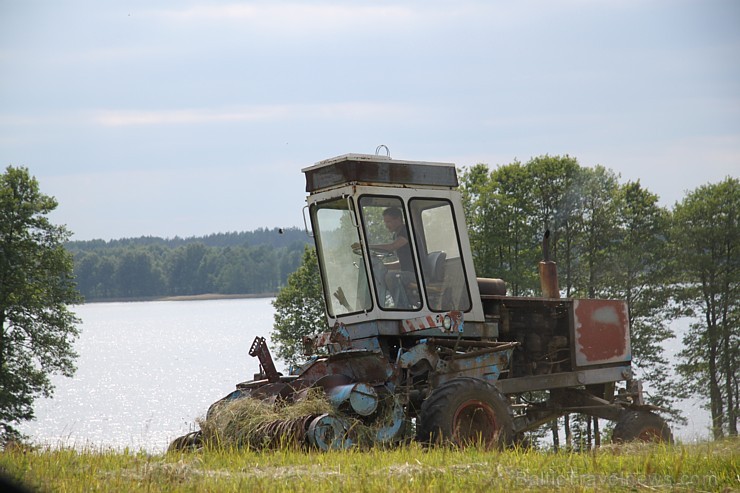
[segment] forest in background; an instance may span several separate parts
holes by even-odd
[[[203,237],[175,238],[144,237],[110,240],[70,241],[65,246],[74,255],[74,268],[78,289],[88,302],[118,299],[140,299],[207,294],[271,294],[277,292],[285,283],[288,275],[300,265],[304,247],[311,238],[300,228],[269,229],[260,228],[254,231],[211,234]]]

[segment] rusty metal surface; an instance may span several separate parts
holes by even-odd
[[[463,376],[478,378],[492,382],[497,380],[503,371],[507,370],[511,357],[512,349],[509,349],[500,351],[494,348],[493,350],[487,349],[459,355],[455,355],[455,358],[443,361],[439,361],[434,373],[430,378],[432,385],[436,387],[450,380]]]
[[[496,350],[500,350],[509,349],[518,345],[518,342],[483,341],[460,339],[462,340],[450,339],[430,338],[425,341],[429,344],[449,347],[470,348],[468,347],[491,348],[496,348]]]
[[[357,351],[351,350],[342,352],[318,359],[301,373],[300,379],[312,383],[327,375],[344,375],[357,382],[362,381],[373,385],[385,383],[393,374],[393,369],[390,363],[380,354],[361,350]]]
[[[551,261],[544,261],[539,263],[539,271],[542,296],[546,298],[560,298],[560,295],[558,282],[557,267],[556,263]]]
[[[479,289],[480,294],[484,295],[505,296],[507,291],[506,284],[502,279],[488,278],[477,278],[477,282]]]
[[[406,416],[403,407],[395,400],[391,399],[393,408],[387,415],[386,423],[376,431],[375,440],[378,443],[388,443],[397,439],[403,432],[403,426],[406,422]]]
[[[348,436],[349,425],[339,418],[328,414],[323,414],[313,419],[310,424],[306,433],[309,443],[315,447],[322,451],[348,449],[353,445],[353,442]]]
[[[630,366],[618,366],[609,368],[575,371],[543,375],[539,375],[497,380],[495,384],[504,394],[512,394],[542,390],[547,390],[556,388],[575,387],[586,385],[620,381],[630,379],[632,375]]]
[[[485,295],[480,295],[483,300],[500,302],[505,305],[516,307],[544,306],[553,307],[572,304],[574,300],[570,298],[555,298],[533,297],[511,296]]]
[[[428,369],[434,368],[439,360],[439,356],[436,351],[432,348],[430,344],[422,343],[414,346],[400,356],[398,363],[401,368],[413,368],[423,361],[425,361]]]
[[[556,263],[550,259],[550,230],[548,229],[545,233],[542,241],[543,259],[539,264],[539,271],[542,296],[546,298],[560,298],[557,268]]]
[[[328,392],[329,399],[333,406],[338,409],[346,407],[348,405],[351,410],[358,415],[363,416],[369,416],[377,409],[379,400],[377,392],[368,384],[361,382],[359,383],[352,383],[345,385],[339,385],[331,388]]]
[[[279,382],[275,383],[268,383],[268,384],[252,390],[250,394],[250,397],[272,403],[276,402],[279,399],[286,399],[292,396],[293,392],[293,388],[290,384]]]
[[[584,299],[574,300],[572,309],[573,337],[575,366],[580,367],[613,363],[631,362],[631,354],[628,311],[626,302],[614,300],[603,300]]]
[[[571,412],[582,413],[600,418],[614,421],[618,420],[620,415],[623,411],[622,406],[613,404],[612,402],[602,399],[583,389],[566,388],[551,392],[551,401],[564,410]]]
[[[258,358],[264,374],[268,381],[272,383],[280,381],[281,374],[276,369],[271,355],[267,346],[265,338],[258,336],[254,340],[249,352],[250,356]]]

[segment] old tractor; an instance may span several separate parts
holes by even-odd
[[[672,441],[669,425],[643,401],[641,383],[633,378],[627,303],[616,300],[560,298],[555,262],[549,261],[547,233],[543,239],[544,260],[539,264],[542,297],[508,297],[504,280],[476,277],[454,164],[396,160],[388,156],[349,154],[326,160],[304,169],[308,194],[304,217],[314,236],[324,294],[329,331],[303,341],[311,357],[287,376],[277,372],[263,337],[256,339],[249,352],[260,360],[260,372],[253,380],[237,384],[236,389],[209,409],[240,399],[256,399],[272,403],[299,401],[312,389],[325,395],[336,411],[273,422],[264,433],[286,436],[322,450],[350,447],[357,443],[353,423],[363,423],[372,431],[370,442],[387,445],[413,438],[425,443],[509,445],[525,433],[572,412],[616,422],[612,440]],[[174,440],[171,449],[199,444],[199,431]]]

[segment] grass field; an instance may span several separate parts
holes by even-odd
[[[327,452],[285,450],[258,452],[239,450],[219,450],[151,455],[139,452],[103,450],[37,450],[21,447],[11,447],[0,453],[0,468],[6,478],[22,484],[31,491],[66,492],[99,491],[235,491],[258,492],[262,491],[351,492],[420,491],[443,492],[510,491],[740,491],[740,438],[717,442],[673,446],[638,444],[606,446],[589,453],[548,452],[529,450],[513,450],[501,452],[472,449],[461,451],[444,448],[425,449],[415,444],[389,450]]]

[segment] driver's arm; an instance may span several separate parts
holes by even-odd
[[[404,237],[398,236],[392,243],[384,244],[380,244],[370,245],[369,250],[376,250],[388,252],[394,252],[400,248],[408,244],[408,240]],[[352,250],[356,250],[360,249],[361,245],[359,242],[356,242],[351,245]]]
[[[387,244],[371,245],[371,249],[381,250],[383,251],[394,252],[400,248],[408,244],[408,240],[403,236],[399,236],[391,243]]]

